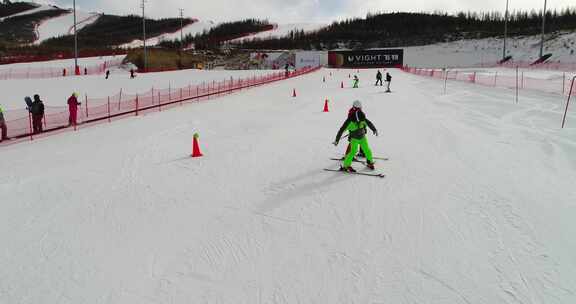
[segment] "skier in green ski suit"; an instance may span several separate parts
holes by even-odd
[[[372,152],[368,144],[366,133],[366,128],[368,127],[373,131],[374,135],[378,136],[378,132],[372,122],[366,118],[366,116],[362,110],[362,106],[360,101],[356,100],[353,104],[353,108],[349,113],[348,117],[340,129],[333,144],[337,146],[344,132],[348,129],[351,148],[348,154],[347,154],[341,167],[341,171],[356,172],[351,166],[355,155],[356,155],[360,145],[365,155],[367,160],[367,167],[372,170],[375,170]]]

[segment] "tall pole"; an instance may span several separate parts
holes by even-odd
[[[76,6],[76,2],[75,0],[73,1],[74,21],[74,35],[75,63],[75,73],[77,73],[78,69],[78,49],[77,30],[77,25]]]
[[[502,60],[503,62],[506,58],[507,42],[508,28],[509,10],[509,0],[507,0],[506,3],[505,21],[504,36],[503,55]]]
[[[184,47],[183,34],[183,25],[184,13],[184,9],[178,9],[180,10],[180,14],[181,30],[181,49],[185,48]]]
[[[147,68],[147,56],[146,37],[146,25],[145,10],[145,6],[146,0],[142,0],[142,4],[141,5],[142,9],[143,29],[143,47],[144,67],[144,72],[146,72]]]
[[[547,5],[547,0],[544,0],[544,9],[542,15],[542,35],[540,49],[540,58],[542,58],[543,54],[544,47],[545,33],[545,28]]]

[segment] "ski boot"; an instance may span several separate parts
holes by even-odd
[[[375,166],[374,162],[367,161],[366,165],[368,169],[373,170],[375,170]]]
[[[351,167],[345,167],[341,166],[339,170],[345,172],[353,173],[358,172],[355,169],[350,166]]]

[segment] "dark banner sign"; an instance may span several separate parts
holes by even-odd
[[[390,67],[403,66],[403,61],[404,49],[385,49],[383,50],[367,50],[345,51],[330,51],[328,56],[329,58],[329,66],[335,68],[367,68]]]

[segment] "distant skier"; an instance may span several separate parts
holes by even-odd
[[[130,72],[130,78],[133,79],[135,78],[135,73],[134,69],[131,69]]]
[[[359,86],[359,81],[360,81],[357,75],[354,75],[353,82],[353,88],[358,88]]]
[[[88,75],[88,71],[86,67],[84,69],[84,75]]]
[[[381,87],[382,85],[383,87],[383,76],[379,69],[376,75],[376,82],[375,86],[378,86],[379,83]]]
[[[110,73],[110,71],[108,70],[106,71],[106,75],[105,79],[109,79]]]
[[[344,132],[348,129],[351,148],[349,152],[346,156],[340,170],[347,172],[357,172],[351,166],[354,158],[357,153],[360,146],[366,155],[367,163],[367,167],[372,170],[375,170],[372,152],[368,144],[366,133],[366,127],[370,128],[376,136],[378,136],[378,132],[373,123],[368,120],[362,109],[362,105],[360,101],[356,100],[353,104],[354,111],[351,111],[347,119],[338,132],[335,140],[333,144],[337,146]]]
[[[0,108],[0,125],[1,133],[0,142],[1,142],[8,139],[7,134],[7,127],[3,113],[3,111],[1,107]]]
[[[285,78],[288,78],[290,74],[289,70],[290,66],[289,63],[286,63],[285,68]]]
[[[44,117],[45,112],[45,108],[43,103],[39,95],[34,95],[34,100],[29,110],[32,115],[32,119],[33,129],[34,134],[41,133],[43,130],[42,121]]]
[[[77,93],[73,93],[69,98],[67,101],[69,109],[69,125],[67,126],[76,126],[77,124],[77,119],[78,107],[81,103],[77,100],[78,95]]]
[[[392,79],[392,77],[387,71],[386,76],[387,89],[386,91],[387,93],[391,93],[390,86]]]

